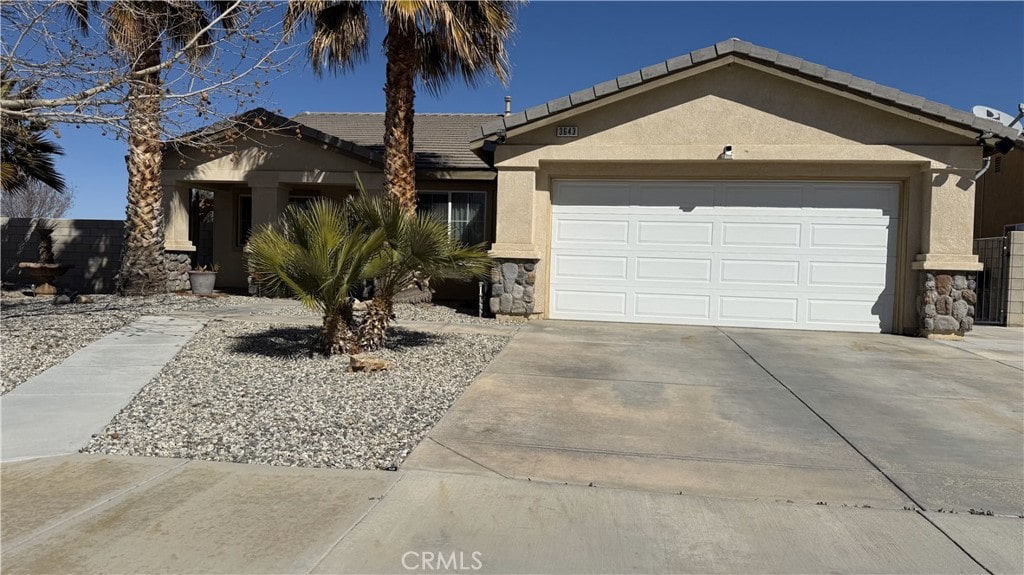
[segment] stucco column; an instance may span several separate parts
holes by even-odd
[[[517,170],[500,169],[498,173],[495,242],[492,246],[491,252],[494,257],[509,258],[538,259],[544,247],[536,245],[535,214],[535,205],[534,198],[536,183],[536,173],[533,169]]]
[[[254,230],[265,224],[276,222],[287,206],[288,196],[282,189],[276,179],[253,179],[248,181],[252,196],[252,229]]]
[[[945,270],[978,271],[982,269],[982,265],[973,253],[973,233],[975,184],[972,178],[974,172],[959,170],[932,170],[925,171],[923,181],[923,208],[921,248],[922,252],[915,257],[912,267],[917,270]]]
[[[165,250],[177,252],[194,252],[196,248],[189,238],[189,210],[191,186],[187,182],[173,181],[164,181],[163,186],[163,198],[165,218]]]
[[[973,253],[973,234],[975,185],[972,172],[952,169],[932,169],[924,172],[923,185],[921,253],[916,256],[911,268],[919,271],[917,306],[919,321],[919,334],[926,337],[960,338],[973,327],[976,300],[976,273],[984,267]]]

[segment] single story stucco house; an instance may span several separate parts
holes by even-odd
[[[880,332],[907,334],[961,334],[972,327],[974,274],[982,268],[972,250],[975,180],[984,157],[1023,143],[1015,130],[934,102],[743,41],[731,39],[506,116],[417,114],[415,137],[420,208],[442,215],[466,241],[486,240],[499,263],[491,279],[489,301],[493,312],[565,319]],[[214,253],[224,287],[246,286],[242,247],[250,226],[275,219],[288,203],[319,195],[341,198],[355,191],[356,173],[371,191],[382,187],[381,114],[302,114],[289,119],[256,110],[267,130],[250,137],[225,124],[210,131],[228,134],[215,154],[184,148],[167,152],[163,170],[167,215],[167,248],[173,255],[196,249],[188,235],[189,192],[193,187],[214,192],[215,207]]]

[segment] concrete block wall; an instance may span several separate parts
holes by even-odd
[[[0,221],[0,262],[3,283],[26,287],[35,281],[28,273],[18,269],[18,263],[24,261],[33,262],[38,261],[39,236],[35,232],[36,226],[42,224],[54,228],[52,238],[56,263],[70,264],[74,266],[53,283],[60,289],[74,290],[83,293],[111,293],[115,288],[114,278],[118,270],[124,230],[124,222],[120,220],[91,220],[57,219],[43,220],[2,217]]]
[[[1010,252],[1008,270],[1007,315],[1006,319],[1007,325],[1017,327],[1024,326],[1024,231],[1012,231],[1009,235],[1009,244]]]

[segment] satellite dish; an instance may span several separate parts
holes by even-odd
[[[999,122],[1005,126],[1010,127],[1020,119],[1019,115],[1015,117],[1009,114],[990,107],[978,105],[971,108],[974,115],[978,117]],[[1014,128],[1021,135],[1022,129],[1019,125]]]

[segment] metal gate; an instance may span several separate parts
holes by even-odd
[[[1009,253],[1008,238],[1004,237],[980,238],[974,240],[974,251],[979,257],[984,266],[984,270],[978,273],[976,291],[978,300],[975,310],[975,323],[979,324],[1000,325],[1005,325],[1008,289],[1008,273]]]

